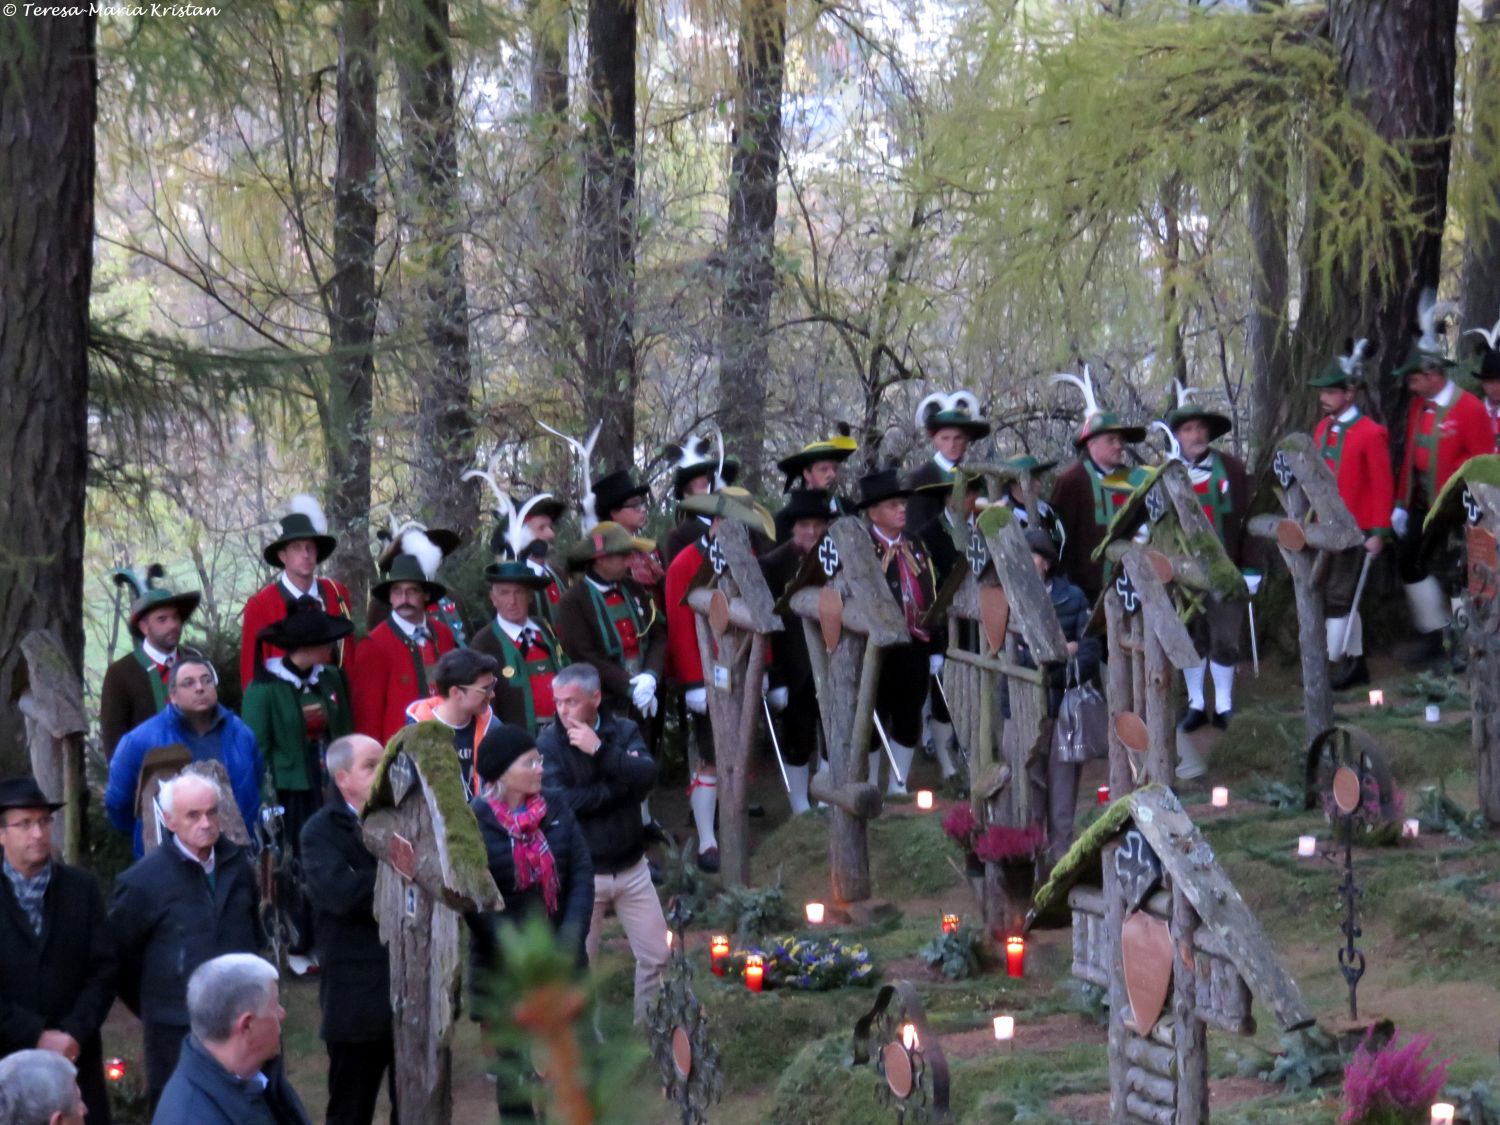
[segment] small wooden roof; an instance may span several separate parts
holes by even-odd
[[[1500,497],[1488,490],[1500,490],[1500,455],[1482,455],[1470,459],[1447,481],[1428,513],[1424,526],[1424,536],[1442,533],[1470,522],[1484,523],[1485,508],[1500,511],[1496,504]],[[1470,496],[1470,501],[1476,514],[1471,516],[1469,508],[1464,499],[1467,492]],[[1491,521],[1488,529],[1500,534],[1500,528]]]

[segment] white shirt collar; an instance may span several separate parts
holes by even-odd
[[[294,671],[286,666],[283,656],[275,656],[267,659],[264,663],[265,668],[271,675],[299,688],[316,684],[325,667],[321,664],[316,664],[305,677],[299,675]]]
[[[190,849],[184,845],[178,837],[174,834],[172,838],[174,844],[182,855],[201,867],[208,876],[214,873],[216,857],[214,850],[210,849],[209,854],[206,860],[201,859]]]
[[[504,619],[497,614],[496,621],[512,642],[516,642],[523,629],[530,629],[540,636],[541,630],[530,618],[520,624],[515,624]]]
[[[879,540],[892,547],[899,545],[904,537],[904,535],[899,535],[894,539],[887,536],[877,527],[872,524],[871,530]]]
[[[164,666],[175,659],[176,651],[169,653],[159,650],[148,641],[143,639],[141,643],[144,654],[157,665]]]
[[[551,577],[551,572],[545,561],[528,555],[524,560],[525,564],[535,573],[539,575]]]
[[[956,468],[958,463],[950,460],[940,452],[934,452],[933,459],[945,472],[951,472]]]
[[[310,597],[321,597],[316,576],[314,576],[309,590],[305,592],[298,589],[291,581],[284,569],[279,576],[279,581],[284,590],[288,592],[293,598]]]
[[[388,619],[392,626],[401,630],[407,638],[411,639],[417,626],[409,624],[405,619],[393,611]],[[426,628],[425,617],[422,627]]]
[[[602,593],[609,593],[615,591],[618,587],[618,583],[605,583],[586,573],[584,577],[590,584]]]
[[[1337,416],[1334,420],[1336,423],[1347,426],[1357,419],[1359,412],[1359,408],[1355,405],[1351,404],[1346,410]]]
[[[1438,394],[1429,399],[1436,407],[1445,408],[1451,405],[1458,391],[1457,385],[1449,378]]]

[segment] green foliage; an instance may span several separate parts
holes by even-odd
[[[1488,834],[1488,829],[1481,811],[1468,811],[1447,795],[1444,784],[1425,786],[1418,790],[1410,812],[1419,820],[1421,829],[1426,832],[1440,832],[1456,839],[1485,838]]]
[[[1304,795],[1300,787],[1278,780],[1272,780],[1256,777],[1245,792],[1249,799],[1269,805],[1273,809],[1289,811],[1301,811],[1304,804]]]
[[[730,887],[722,889],[708,906],[704,914],[704,923],[717,930],[726,930],[733,934],[736,944],[777,932],[794,923],[796,919],[787,904],[779,871],[776,881],[767,887]]]
[[[1325,1084],[1343,1073],[1344,1057],[1335,1038],[1316,1025],[1281,1037],[1282,1051],[1274,1056],[1271,1066],[1259,1074],[1263,1080],[1284,1084],[1291,1091],[1301,1091]]]
[[[919,949],[918,955],[927,965],[953,980],[966,979],[977,976],[984,970],[985,944],[983,933],[965,924],[955,931],[940,933]]]

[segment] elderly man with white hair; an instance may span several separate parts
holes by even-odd
[[[44,1049],[25,1049],[0,1059],[0,1122],[4,1125],[83,1125],[87,1112],[72,1063],[55,1051]]]
[[[286,1013],[279,1000],[278,971],[269,962],[253,954],[233,953],[213,958],[196,968],[187,985],[187,1003],[191,1032],[182,1047],[181,1055],[153,1115],[153,1125],[309,1125],[309,1118],[280,1065],[273,1065],[281,1051],[281,1025]]]
[[[117,941],[119,996],[142,1018],[148,1095],[153,1108],[175,1066],[189,1025],[188,980],[200,964],[225,953],[255,953],[262,945],[256,878],[248,855],[220,833],[220,805],[225,798],[211,780],[184,772],[161,786],[159,802],[168,834],[159,848],[118,877],[108,919]]]

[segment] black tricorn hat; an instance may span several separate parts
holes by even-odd
[[[0,811],[13,809],[42,808],[54,811],[63,807],[63,802],[53,802],[47,798],[34,778],[30,776],[22,776],[0,780]]]
[[[649,486],[643,483],[638,484],[632,480],[629,469],[617,469],[605,475],[594,484],[593,493],[595,500],[594,510],[597,517],[601,522],[609,520],[611,512],[619,509],[629,500],[637,496],[649,496]]]
[[[891,468],[874,472],[861,477],[858,483],[859,496],[855,506],[856,510],[862,511],[874,505],[889,499],[908,497],[912,494],[912,490],[902,484],[896,469]]]
[[[791,491],[787,502],[777,514],[783,522],[792,523],[802,519],[817,519],[832,520],[837,518],[839,513],[833,500],[827,490],[800,488]]]
[[[328,614],[316,600],[308,598],[305,605],[300,602],[292,608],[286,617],[263,628],[256,639],[260,642],[270,644],[287,651],[333,643],[350,635],[354,628],[353,623],[344,617]]]

